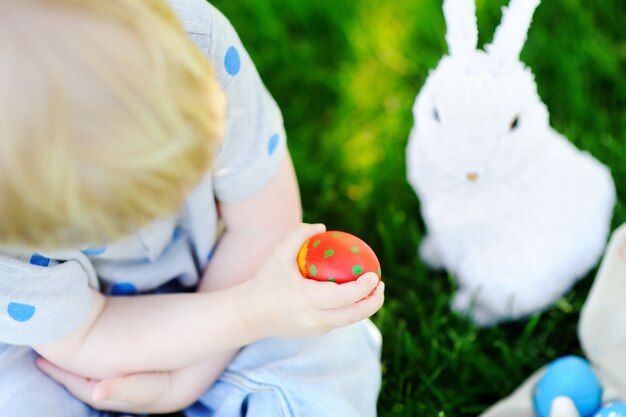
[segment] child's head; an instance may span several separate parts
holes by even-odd
[[[188,39],[171,12],[161,0],[0,0],[0,246],[48,249],[99,243],[122,237],[156,218],[173,214],[210,166],[222,131],[224,100],[209,64]]]

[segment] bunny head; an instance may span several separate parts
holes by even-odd
[[[461,181],[479,182],[500,177],[505,173],[514,173],[524,161],[531,157],[533,150],[549,128],[549,119],[547,109],[538,96],[533,73],[519,61],[519,55],[523,47],[533,14],[540,0],[511,0],[509,7],[504,9],[502,22],[496,31],[493,42],[483,51],[476,48],[478,35],[474,0],[444,0],[443,7],[447,29],[446,38],[449,54],[441,59],[435,70],[431,72],[416,100],[413,111],[416,123],[413,132],[419,149],[415,147],[408,152],[423,152],[431,163],[447,174]]]

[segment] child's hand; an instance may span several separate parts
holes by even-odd
[[[384,300],[384,283],[378,284],[378,277],[373,273],[364,274],[357,281],[340,285],[330,282],[319,282],[303,278],[298,269],[296,258],[301,245],[310,237],[325,230],[324,225],[311,225],[303,224],[293,232],[278,246],[253,279],[242,286],[242,291],[246,292],[241,312],[251,332],[257,334],[259,338],[275,336],[290,337],[321,335],[335,328],[342,327],[368,318],[382,307]]]
[[[320,335],[334,328],[345,326],[371,316],[382,306],[384,299],[384,283],[380,283],[376,289],[378,278],[374,273],[366,274],[354,282],[341,285],[304,279],[300,274],[297,265],[296,256],[302,243],[315,234],[324,231],[324,225],[302,225],[280,244],[252,280],[240,286],[241,294],[241,311],[249,329],[252,341],[271,336],[299,336]],[[171,392],[175,387],[189,385],[182,383],[189,375],[178,375],[182,371],[141,373],[99,381],[78,376],[54,365],[40,357],[37,362],[38,367],[49,376],[67,388],[70,393],[93,408],[101,410],[137,413],[162,413],[182,409],[196,399],[197,395],[176,394]]]

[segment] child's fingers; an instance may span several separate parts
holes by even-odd
[[[106,401],[111,401],[136,406],[143,406],[153,404],[167,389],[169,382],[169,373],[163,372],[154,372],[131,375],[126,377],[109,379],[101,381],[94,387],[93,394],[93,398],[95,402]]]
[[[54,365],[45,359],[43,358],[38,358],[35,363],[39,369],[51,378],[65,387],[73,395],[80,400],[87,403],[91,403],[92,395],[93,390],[98,381],[85,378],[66,371]]]
[[[370,296],[356,303],[346,307],[325,310],[320,312],[324,321],[334,327],[342,327],[360,321],[369,317],[381,308],[384,303],[384,298],[385,284],[381,281],[374,293]]]
[[[318,309],[334,309],[351,305],[365,298],[375,289],[379,282],[378,276],[374,273],[368,273],[362,275],[358,280],[340,285],[329,282],[319,282],[312,280],[303,280],[305,296],[311,307]]]
[[[295,262],[298,252],[305,241],[316,234],[323,233],[326,229],[325,225],[321,224],[309,224],[303,223],[291,232],[282,242],[280,246],[280,253],[286,258]]]
[[[151,405],[163,391],[159,391],[148,399],[149,390],[163,389],[156,386],[157,378],[148,374],[144,374],[102,381],[81,377],[57,367],[43,358],[39,358],[35,361],[39,369],[51,378],[65,387],[73,396],[96,409],[123,412],[133,412],[136,406]],[[147,375],[144,379],[143,375]]]

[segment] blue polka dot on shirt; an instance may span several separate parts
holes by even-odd
[[[101,255],[106,251],[107,247],[106,246],[102,246],[100,247],[90,247],[83,250],[82,251],[85,255],[90,256],[97,256]]]
[[[28,304],[24,304],[12,302],[8,306],[7,310],[10,317],[14,320],[20,322],[24,322],[30,320],[34,316],[36,309],[34,306]]]
[[[241,61],[239,53],[236,48],[231,46],[227,51],[225,56],[224,63],[225,68],[228,73],[233,76],[237,75],[239,73],[241,66]]]
[[[50,259],[41,255],[37,253],[36,253],[31,256],[31,257],[29,261],[30,264],[42,267],[48,267],[50,263]]]
[[[131,283],[126,282],[122,283],[117,283],[112,286],[110,291],[111,295],[121,296],[128,295],[132,295],[137,294],[138,291],[136,287]]]
[[[279,134],[275,134],[269,139],[268,148],[268,152],[270,156],[273,155],[277,148],[280,138]]]

